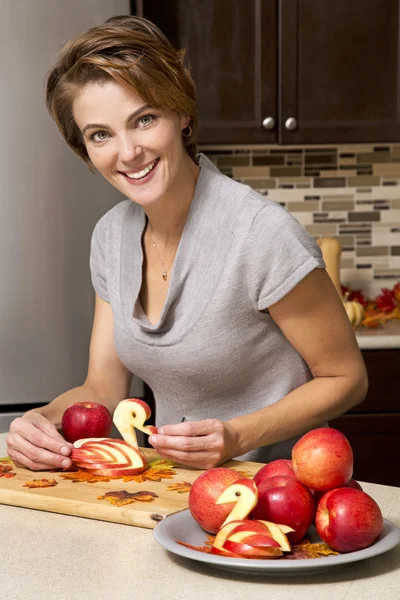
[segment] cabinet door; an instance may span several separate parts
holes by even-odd
[[[276,128],[267,131],[262,124],[266,117],[271,117],[277,122],[277,95],[276,91],[277,75],[277,0],[187,0],[143,0],[143,16],[155,22],[175,46],[187,48],[187,62],[190,66],[196,84],[200,127],[199,142],[203,144],[214,143],[272,143],[276,141]]]
[[[313,143],[400,141],[399,40],[399,0],[279,0],[280,106],[280,121],[279,142],[284,143]],[[296,119],[298,126],[293,130],[286,129],[285,124],[290,117]]]
[[[398,454],[400,423],[400,414],[387,414],[365,415],[348,414],[330,421],[330,426],[336,428],[344,433],[352,446],[354,454],[354,472],[353,476],[356,480],[400,487],[400,474]]]

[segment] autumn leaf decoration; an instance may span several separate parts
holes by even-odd
[[[190,482],[184,481],[182,482],[178,482],[167,486],[167,491],[175,491],[179,493],[180,494],[189,492],[192,484]]]
[[[55,479],[37,479],[39,480],[34,479],[34,480],[26,482],[23,486],[23,487],[27,487],[31,489],[38,488],[43,488],[54,487],[59,484],[58,483]]]
[[[339,553],[331,548],[326,544],[321,542],[319,543],[312,543],[306,538],[305,538],[296,544],[292,545],[291,552],[281,558],[288,560],[301,559],[310,559],[319,558],[331,555],[338,555]]]
[[[146,481],[150,481],[159,482],[163,479],[172,479],[176,473],[174,469],[175,463],[167,460],[158,459],[150,463],[147,470],[137,475],[112,477],[97,475],[84,470],[78,469],[69,470],[59,474],[63,479],[71,481],[73,483],[83,482],[90,483],[96,483],[100,482],[105,483],[111,480],[122,480],[124,482],[128,482],[133,481],[137,483],[142,483]]]
[[[248,471],[244,470],[243,471],[235,469],[231,469],[236,472],[243,478],[247,478],[252,479],[254,476],[254,474]]]
[[[136,502],[151,502],[158,497],[154,492],[142,490],[137,492],[131,493],[126,490],[121,490],[119,491],[112,491],[108,492],[103,495],[98,497],[99,500],[106,500],[111,504],[118,507],[122,506]]]
[[[275,560],[299,560],[320,558],[331,555],[337,555],[340,553],[330,548],[326,543],[312,543],[306,538],[291,546],[291,552],[287,553],[281,557],[273,559]],[[177,543],[190,549],[205,553],[211,553],[211,547],[215,538],[214,536],[207,536],[204,546],[197,546],[181,541],[177,541]]]
[[[4,458],[0,458],[0,477],[9,478],[15,477],[16,475],[15,471],[14,473],[13,471],[14,465],[12,460],[9,456]]]
[[[346,286],[341,286],[343,295],[346,295],[348,300],[356,300],[361,303],[364,309],[365,317],[360,325],[367,327],[376,327],[382,325],[386,322],[395,319],[400,319],[400,281],[392,289],[386,288],[382,288],[380,294],[373,299],[366,298],[361,290],[352,290]]]

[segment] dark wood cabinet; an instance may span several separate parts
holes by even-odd
[[[200,130],[200,143],[273,143],[277,141],[277,131],[275,126],[270,130],[263,128],[262,122],[267,116],[277,121],[277,30],[276,26],[277,8],[276,0],[256,0],[252,2],[233,0],[202,1],[194,0],[143,0],[143,16],[157,24],[175,46],[187,49],[186,59],[196,83]]]
[[[391,141],[400,141],[399,82],[399,0],[305,0],[280,0],[279,27],[279,89],[280,93],[279,114],[279,141],[286,144]],[[292,131],[286,129],[285,124],[288,117],[295,117],[299,127]]]
[[[388,485],[400,486],[399,446],[400,442],[400,395],[399,388],[400,358],[400,350],[363,350],[363,355],[369,378],[369,390],[365,400],[344,415],[330,422],[331,426],[337,428],[347,436],[354,450],[354,478],[363,481]]]
[[[399,0],[296,0],[147,0],[135,3],[137,12],[156,23],[176,46],[187,48],[187,59],[197,85],[200,126],[199,142],[203,144],[233,143],[275,143],[289,144],[400,141],[399,80]],[[263,124],[268,117],[276,122],[272,129],[267,129]]]

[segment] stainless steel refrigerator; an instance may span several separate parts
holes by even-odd
[[[86,374],[89,342],[93,315],[94,295],[90,280],[89,259],[90,237],[95,224],[102,214],[122,199],[118,192],[98,175],[93,175],[66,145],[46,110],[44,98],[45,75],[54,62],[63,43],[73,36],[113,15],[129,13],[129,0],[0,0],[0,106],[1,128],[0,159],[0,432],[7,431],[11,420],[34,404],[46,403],[67,389],[82,384]],[[140,394],[141,384],[135,381],[132,394]]]

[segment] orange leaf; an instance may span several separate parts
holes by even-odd
[[[122,479],[127,482],[130,481],[134,481],[138,483],[143,483],[144,481],[148,481],[159,482],[163,479],[172,479],[176,475],[176,471],[167,465],[166,467],[151,467],[138,475],[126,476]]]
[[[0,463],[0,477],[4,476],[4,477],[8,478],[12,477],[16,475],[16,473],[12,473],[13,468],[13,464],[10,464]]]
[[[50,479],[40,479],[38,480],[34,479],[33,481],[30,481],[23,485],[23,487],[34,488],[42,488],[53,487],[59,484],[58,483],[55,479],[48,480]]]
[[[237,472],[240,476],[244,478],[248,478],[252,479],[254,475],[248,471],[242,471],[234,469],[232,469],[232,470]]]
[[[133,503],[136,501],[143,502],[152,502],[158,495],[150,491],[142,491],[131,493],[126,490],[121,490],[119,491],[112,491],[108,492],[103,495],[98,497],[99,500],[107,500],[111,504],[115,506],[122,506]]]
[[[195,546],[181,541],[177,541],[177,543],[188,548],[199,551],[200,552],[207,553],[211,553],[211,547],[207,546]]]
[[[291,552],[283,557],[289,560],[294,559],[307,559],[320,558],[325,556],[334,555],[338,555],[338,552],[330,548],[327,544],[323,543],[312,543],[306,538],[305,538],[296,544],[292,545]]]
[[[159,482],[163,479],[172,479],[176,472],[168,463],[165,467],[161,463],[162,461],[154,461],[161,465],[158,467],[150,467],[145,471],[137,475],[115,476],[117,477],[96,475],[83,469],[74,470],[70,472],[65,471],[59,475],[64,479],[72,481],[73,483],[78,482],[96,483],[99,482],[108,482],[112,480],[122,480],[125,482],[133,481],[137,483],[142,483],[146,481],[152,481]],[[171,461],[164,461],[166,463]]]
[[[190,482],[184,481],[182,482],[178,482],[167,486],[167,491],[176,491],[180,494],[189,492],[192,484]]]

